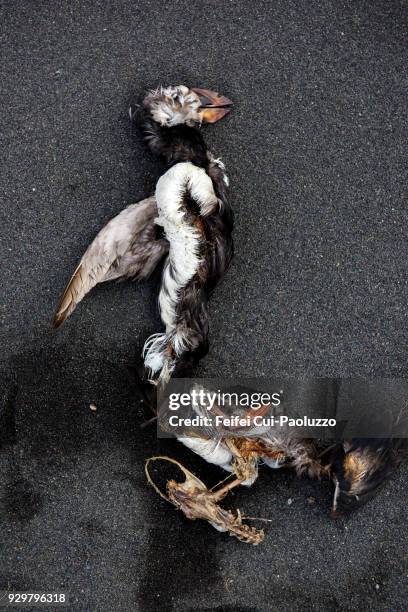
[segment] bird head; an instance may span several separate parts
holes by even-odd
[[[198,88],[189,88],[183,85],[178,86],[160,87],[155,90],[150,91],[143,100],[143,107],[151,116],[155,122],[164,127],[170,127],[183,124],[190,126],[203,123],[214,123],[224,117],[230,112],[230,108],[232,101],[216,92],[210,90]]]
[[[395,452],[393,440],[371,439],[360,440],[352,443],[345,442],[334,452],[330,469],[335,488],[332,511],[332,517],[336,518],[347,514],[363,505],[373,497],[391,474],[395,468],[398,462]]]

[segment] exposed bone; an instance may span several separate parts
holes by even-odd
[[[241,521],[244,517],[238,509],[236,514],[217,505],[228,493],[232,489],[238,486],[249,477],[253,475],[254,461],[246,462],[242,459],[237,466],[238,475],[234,480],[215,490],[209,490],[204,483],[177,461],[168,457],[160,456],[151,458],[146,461],[145,470],[148,481],[159,495],[184,512],[186,517],[192,520],[199,519],[206,520],[219,531],[227,531],[233,536],[244,542],[256,545],[264,540],[264,531],[249,526]],[[153,482],[149,472],[149,463],[159,460],[170,462],[177,466],[185,476],[185,481],[180,483],[170,479],[167,483],[167,496]]]

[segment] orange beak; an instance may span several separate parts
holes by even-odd
[[[220,95],[216,92],[210,90],[199,88],[192,88],[192,91],[199,95],[201,106],[201,114],[203,121],[210,123],[214,123],[227,115],[231,111],[228,107],[232,105],[232,101],[224,96]]]

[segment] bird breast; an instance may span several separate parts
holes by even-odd
[[[186,206],[188,199],[192,199],[197,205],[200,215],[204,216],[211,213],[218,206],[218,202],[211,179],[204,170],[189,162],[182,162],[171,167],[159,180],[156,187],[156,199],[159,215],[155,222],[162,227],[170,246],[168,259],[163,272],[162,286],[159,297],[159,303],[162,319],[168,332],[174,327],[176,318],[176,307],[181,289],[187,285],[197,272],[201,261],[201,247],[205,241],[205,237],[194,223],[191,214],[187,214]]]

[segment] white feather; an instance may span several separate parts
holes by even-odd
[[[229,466],[232,459],[232,454],[224,445],[215,439],[212,438],[208,439],[197,437],[188,437],[179,437],[178,440],[208,462],[222,467],[228,471],[232,470]]]
[[[151,376],[160,371],[163,367],[165,359],[165,351],[167,344],[167,336],[163,333],[157,333],[152,335],[147,339],[143,348],[143,354],[145,366],[149,371]]]
[[[173,366],[170,359],[165,353],[170,340],[177,356],[189,349],[188,334],[176,329],[177,307],[181,290],[186,287],[197,272],[201,261],[199,251],[204,238],[191,223],[186,220],[186,211],[184,207],[184,199],[187,193],[197,203],[203,216],[212,212],[219,204],[211,179],[204,170],[187,161],[171,167],[159,180],[156,187],[156,197],[158,216],[155,222],[162,227],[170,245],[169,255],[164,266],[159,301],[161,317],[166,329],[166,335],[152,337],[146,342],[144,351],[145,365],[154,373],[158,373],[167,363],[166,376],[170,376]]]
[[[164,126],[173,126],[179,124],[188,124],[201,123],[200,104],[200,99],[198,95],[184,86],[177,86],[175,87],[161,87],[155,90],[151,91],[145,100],[145,105],[149,107],[151,113],[154,120],[158,123]]]

